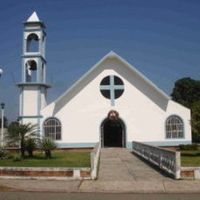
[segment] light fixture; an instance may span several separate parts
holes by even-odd
[[[0,67],[0,78],[3,73],[3,71]]]

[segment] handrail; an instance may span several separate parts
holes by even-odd
[[[92,179],[96,179],[97,177],[98,167],[100,152],[101,147],[100,143],[97,143],[96,145],[90,154],[91,170],[91,177]]]
[[[176,179],[180,179],[180,172],[181,168],[180,157],[180,152],[169,150],[158,147],[153,146],[146,144],[134,141],[132,143],[132,149],[134,153],[160,168],[162,170],[171,175]]]

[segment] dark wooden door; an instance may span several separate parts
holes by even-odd
[[[104,147],[123,147],[123,128],[119,120],[107,120],[104,124],[103,128],[104,140]]]

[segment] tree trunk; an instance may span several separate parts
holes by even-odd
[[[45,153],[47,159],[51,158],[51,150],[46,150]]]
[[[32,150],[28,150],[29,157],[33,157],[33,151]]]
[[[21,139],[21,157],[24,158],[25,154],[25,144],[23,136]]]

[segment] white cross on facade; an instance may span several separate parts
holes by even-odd
[[[110,81],[110,84],[108,85],[100,85],[100,90],[109,90],[110,92],[111,107],[112,106],[116,105],[115,104],[115,90],[124,90],[124,85],[115,85],[114,80],[114,75],[110,75],[109,77]]]

